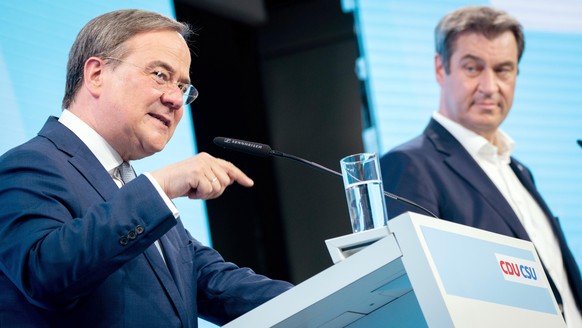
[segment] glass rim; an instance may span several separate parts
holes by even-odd
[[[358,153],[346,156],[340,160],[340,163],[347,163],[351,164],[355,163],[364,162],[378,157],[377,153],[373,152],[373,153],[364,152],[362,153]],[[350,160],[350,159],[358,157],[358,159],[356,160]]]

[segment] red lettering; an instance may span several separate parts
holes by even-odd
[[[519,269],[519,265],[517,264],[504,261],[500,261],[499,264],[501,269],[504,273],[508,275],[512,275],[521,276],[521,273]]]
[[[500,263],[499,263],[502,270],[505,274],[509,274],[509,273],[506,268],[505,264],[508,264],[504,261],[500,261]]]

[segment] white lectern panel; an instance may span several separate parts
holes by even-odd
[[[389,235],[370,246],[327,269],[259,307],[224,326],[229,328],[238,327],[344,327],[388,304],[396,304],[392,301],[412,291],[400,259],[401,255],[400,250],[393,235]]]
[[[460,327],[512,327],[565,328],[565,323],[554,299],[532,243],[413,213],[405,213],[389,221],[387,228],[339,237],[326,241],[331,256],[336,264],[230,323],[224,327],[326,327],[374,328],[387,327],[435,328]]]
[[[445,327],[565,327],[565,323],[556,303],[541,265],[532,243],[477,229],[412,213],[406,213],[389,221],[389,227],[395,235],[403,254],[403,262],[418,300],[429,326]],[[434,305],[442,303],[447,310],[446,312]],[[443,325],[443,320],[451,320],[452,325]]]

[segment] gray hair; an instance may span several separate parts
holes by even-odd
[[[181,34],[186,41],[194,33],[188,25],[157,13],[141,10],[132,9],[113,11],[94,18],[82,28],[70,50],[67,67],[65,93],[62,104],[63,109],[69,108],[82,84],[84,76],[84,65],[89,58],[94,56],[102,58],[109,57],[123,58],[129,49],[125,48],[125,42],[137,34],[142,32],[164,30],[173,30]]]
[[[503,11],[485,6],[467,6],[454,11],[444,16],[435,29],[435,42],[436,52],[441,58],[442,63],[446,73],[450,73],[450,59],[455,49],[455,44],[460,35],[467,33],[477,33],[482,35],[489,39],[494,38],[507,31],[511,31],[515,37],[518,50],[518,62],[520,61],[525,47],[525,41],[522,26],[517,20]]]

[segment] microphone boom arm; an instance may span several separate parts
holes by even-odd
[[[342,174],[319,164],[309,161],[299,157],[271,149],[268,145],[236,139],[220,137],[215,137],[214,142],[216,145],[224,148],[262,157],[269,157],[269,156],[285,158],[293,160],[314,168],[342,177]],[[434,213],[412,201],[400,196],[384,191],[382,192],[387,197],[407,204],[421,210],[426,213],[435,218],[439,218]]]
[[[274,150],[272,150],[269,152],[271,156],[285,158],[297,161],[308,166],[316,168],[335,175],[342,177],[342,174],[336,171],[330,169],[319,164],[312,162],[309,161],[299,157]]]
[[[316,168],[324,171],[338,176],[343,177],[341,173],[337,172],[319,164],[309,161],[299,157],[282,152],[274,150],[270,150],[269,153],[271,156],[285,158],[297,161],[308,166]],[[383,191],[383,194],[388,197],[395,200],[400,201],[417,208],[420,209],[434,218],[439,218],[434,213],[418,204],[415,203],[403,197],[390,193],[386,191]]]

